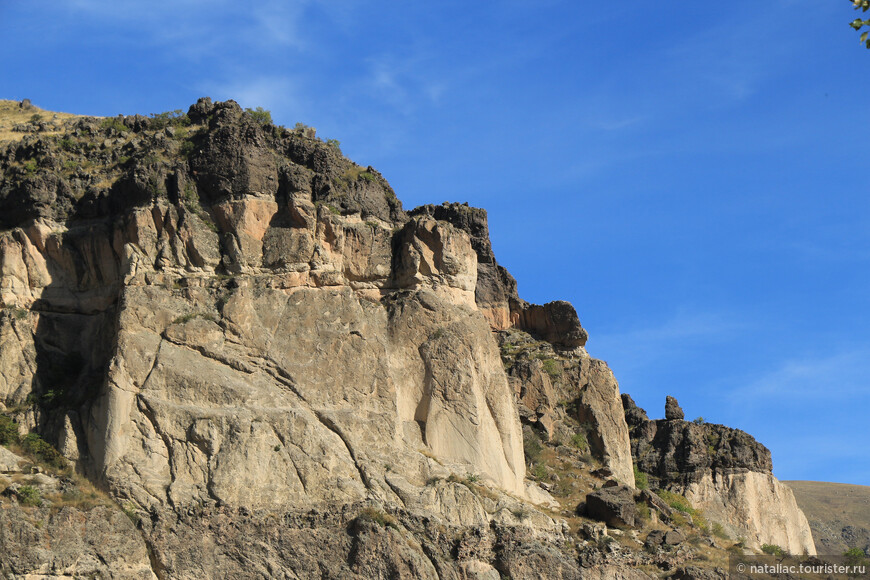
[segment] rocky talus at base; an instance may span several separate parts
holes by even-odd
[[[769,475],[769,454],[726,431],[709,430],[731,443],[734,466],[719,453],[710,465],[672,453],[708,436],[683,420],[637,423],[623,405],[613,372],[584,349],[588,337],[572,305],[561,300],[538,306],[521,300],[512,276],[494,259],[485,211],[456,203],[423,206],[407,213],[380,172],[351,162],[308,127],[289,131],[228,102],[199,101],[185,114],[59,119],[44,127],[21,128],[21,139],[0,144],[0,442],[13,449],[0,458],[0,571],[9,577],[204,578],[649,578],[665,571],[687,578],[721,577],[726,547],[736,545],[677,515],[661,496],[635,487],[635,465],[699,504],[731,485],[723,521],[745,508],[764,518],[766,497],[743,501],[747,483],[733,485],[720,479]],[[613,495],[622,520],[595,511],[594,498]],[[93,483],[100,489],[82,494],[75,490]]]

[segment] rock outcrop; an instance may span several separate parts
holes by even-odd
[[[421,516],[458,527],[505,525],[534,524],[537,536],[560,544],[563,531],[559,523],[525,506],[524,501],[553,503],[546,493],[525,478],[522,435],[513,396],[490,328],[495,321],[488,306],[478,307],[478,272],[487,268],[478,248],[488,247],[485,218],[464,222],[425,210],[406,214],[385,180],[374,170],[353,165],[333,147],[303,134],[260,123],[232,102],[199,101],[178,124],[164,118],[77,119],[62,138],[25,138],[0,150],[4,181],[0,185],[0,355],[0,402],[26,430],[37,430],[58,446],[73,463],[141,517],[140,529],[153,552],[154,574],[176,578],[206,576],[247,538],[262,532],[267,515],[320,510],[353,522],[366,504],[403,510],[402,523]],[[383,554],[396,554],[390,574],[434,575],[433,565],[418,546],[403,556],[389,532],[359,523],[343,541],[359,561],[334,575],[378,576]],[[511,295],[518,315],[508,318],[569,349],[586,336],[568,303],[535,307]],[[255,552],[250,561],[285,570],[298,565],[290,558]],[[337,544],[331,558],[348,561]],[[19,172],[16,162],[34,160]]]
[[[616,545],[603,524],[583,541],[580,504],[616,526],[645,526],[644,504],[666,519],[670,510],[655,493],[635,491],[633,457],[657,484],[680,489],[713,512],[720,503],[728,526],[781,513],[783,547],[801,546],[787,499],[770,474],[770,453],[741,432],[686,422],[669,410],[668,421],[649,421],[640,410],[623,411],[618,384],[605,362],[590,357],[577,311],[564,300],[536,306],[520,299],[515,279],[494,259],[485,211],[462,204],[426,205],[406,213],[382,174],[349,161],[309,129],[290,130],[270,124],[233,103],[201,99],[184,114],[53,120],[51,127],[23,129],[20,141],[0,144],[0,445],[0,472],[0,572],[13,576],[98,576],[128,578],[519,578],[645,578],[638,565],[672,569],[690,559],[690,548],[649,555],[636,536],[622,536],[640,551]],[[64,490],[75,470],[106,491],[101,502],[68,504]],[[48,468],[15,453],[53,448],[67,459]],[[34,492],[52,498],[30,506]],[[762,542],[766,530],[749,530]]]
[[[734,538],[743,537],[747,546],[758,550],[764,544],[775,544],[794,554],[815,554],[815,547],[806,517],[798,507],[791,490],[773,476],[770,451],[745,432],[720,425],[700,422],[688,422],[676,418],[676,401],[667,397],[671,418],[649,421],[642,409],[637,408],[629,396],[623,395],[626,419],[631,426],[632,455],[636,458],[638,468],[649,476],[651,485],[681,493],[697,508],[701,508],[707,518],[721,525],[725,532]]]
[[[684,413],[677,400],[671,396],[666,396],[665,413],[665,420],[684,420]]]

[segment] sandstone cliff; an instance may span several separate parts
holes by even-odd
[[[701,547],[726,548],[690,522],[684,532],[698,542],[671,549],[639,536],[663,524],[637,514],[630,533],[590,523],[583,499],[602,486],[618,490],[629,508],[662,500],[634,491],[634,463],[713,512],[721,502],[724,523],[770,517],[766,502],[789,507],[769,472],[769,452],[726,430],[699,431],[683,421],[626,423],[617,382],[606,364],[589,356],[578,314],[567,301],[532,305],[519,298],[515,279],[494,259],[485,211],[456,203],[405,210],[379,172],[356,165],[309,129],[287,130],[228,103],[201,99],[185,113],[98,119],[81,117],[17,127],[21,139],[0,143],[0,439],[22,455],[1,464],[0,571],[7,575],[197,578],[511,578],[648,577],[643,566],[670,570],[701,558]],[[709,460],[672,452],[714,432],[727,444]],[[81,501],[74,474],[83,474],[109,495],[96,506]]]
[[[505,302],[492,301],[477,278],[495,261],[481,249],[489,244],[484,213],[466,224],[455,217],[472,209],[452,205],[450,219],[426,208],[406,215],[388,184],[375,170],[354,165],[309,132],[290,131],[260,122],[233,103],[199,101],[182,121],[164,118],[80,119],[68,122],[66,133],[52,138],[28,137],[0,151],[4,172],[0,201],[0,276],[2,372],[0,400],[26,430],[35,429],[54,442],[74,464],[143,516],[143,530],[154,553],[156,573],[170,577],[203,577],[227,557],[217,530],[199,531],[208,519],[232,512],[235,527],[260,530],[263,514],[369,504],[460,526],[485,526],[531,519],[522,501],[553,503],[544,491],[526,480],[521,425],[490,325],[517,325],[573,349],[586,339],[571,305],[537,307],[521,302],[503,269]],[[563,525],[538,512],[530,512],[539,532],[560,538]],[[434,564],[412,548],[406,564],[424,577]],[[192,535],[208,558],[180,557],[180,549]],[[502,491],[490,497],[472,493],[467,480]],[[253,560],[294,567],[284,559],[255,554]]]

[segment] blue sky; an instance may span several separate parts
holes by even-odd
[[[270,109],[276,122],[291,126],[298,121],[317,127],[319,136],[340,139],[344,153],[362,165],[374,165],[390,180],[406,207],[457,200],[488,209],[496,257],[518,278],[521,295],[529,301],[571,300],[590,333],[589,352],[609,362],[621,384],[653,417],[662,417],[665,394],[677,396],[690,419],[698,416],[749,431],[772,450],[777,477],[870,484],[867,415],[870,405],[870,179],[866,152],[870,58],[847,23],[855,17],[848,0],[735,0],[729,3],[628,1],[615,3],[539,0],[410,2],[167,0],[35,0],[0,4],[0,98],[29,98],[45,109],[96,115],[148,113],[185,108],[202,95]]]

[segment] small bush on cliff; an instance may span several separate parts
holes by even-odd
[[[6,416],[0,415],[0,445],[8,445],[17,443],[19,439],[18,430],[18,424],[10,418]]]
[[[181,109],[159,113],[155,113],[151,114],[151,128],[159,130],[171,125],[180,126],[189,126],[191,122],[188,116]]]
[[[712,528],[712,533],[718,537],[722,539],[730,539],[728,535],[723,526],[719,522],[714,522]]]
[[[536,462],[539,458],[543,448],[539,438],[534,432],[526,431],[524,434],[524,453],[529,464]]]
[[[866,563],[866,555],[863,549],[857,547],[853,547],[845,551],[843,555],[846,560],[846,564],[853,567],[862,565]]]
[[[339,154],[341,154],[340,141],[336,139],[327,139],[326,142],[327,145],[336,149]]]
[[[65,469],[68,465],[66,460],[55,448],[45,441],[37,433],[30,433],[21,440],[22,448],[42,463],[50,467],[60,470]]]
[[[262,108],[263,107],[257,107],[256,109],[246,108],[245,111],[248,115],[250,117],[256,122],[261,125],[271,124],[272,122],[271,112]]]
[[[39,490],[29,485],[19,487],[16,493],[23,505],[30,506],[38,506],[42,505],[42,499]]]
[[[562,373],[562,367],[555,359],[547,358],[542,361],[543,366],[543,370],[553,379],[558,378]]]
[[[587,438],[584,433],[575,433],[571,438],[571,445],[575,448],[582,452],[587,451],[589,446]]]
[[[378,524],[383,527],[391,527],[399,531],[398,521],[393,516],[375,508],[371,507],[365,507],[360,513],[358,517],[360,519],[370,521]]]
[[[655,492],[660,497],[672,508],[680,512],[690,515],[690,516],[698,513],[688,500],[683,495],[665,490],[660,489]]]
[[[635,485],[639,490],[643,490],[648,489],[649,485],[648,478],[647,474],[640,471],[636,465],[634,467],[634,475]]]
[[[785,556],[786,552],[780,546],[773,544],[763,544],[761,548],[762,552],[766,554],[773,555],[779,557]]]
[[[100,123],[100,128],[107,131],[112,129],[120,133],[124,133],[128,131],[128,128],[124,124],[122,120],[118,117],[107,117]]]

